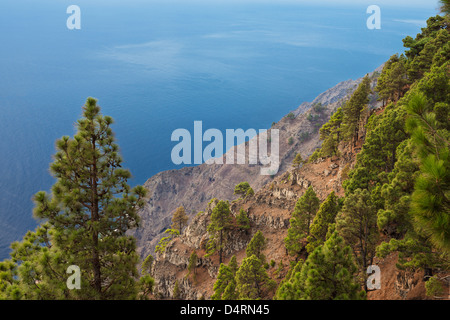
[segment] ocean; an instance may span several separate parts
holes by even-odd
[[[33,230],[39,222],[32,217],[32,195],[41,190],[49,190],[54,181],[48,170],[55,148],[54,141],[64,135],[74,136],[74,124],[81,115],[81,107],[89,96],[97,98],[103,114],[112,116],[115,120],[113,127],[125,164],[132,174],[131,185],[142,184],[151,176],[163,170],[181,168],[171,162],[171,150],[176,143],[171,141],[171,133],[178,128],[186,128],[192,132],[194,120],[203,120],[203,128],[232,129],[264,129],[300,105],[341,81],[358,78],[378,67],[393,54],[403,52],[402,39],[407,35],[415,36],[425,24],[427,18],[437,14],[437,1],[426,4],[401,1],[394,6],[387,1],[381,1],[381,29],[369,30],[365,24],[370,15],[366,11],[371,1],[338,2],[322,1],[260,1],[256,0],[228,1],[144,1],[140,0],[120,1],[61,1],[1,0],[0,8],[0,260],[8,257],[10,242],[21,239],[28,230]],[[80,8],[81,29],[69,29],[67,8],[74,3]]]

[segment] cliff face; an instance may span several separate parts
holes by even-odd
[[[236,255],[239,265],[245,256],[245,250],[254,233],[260,230],[267,240],[267,247],[264,253],[268,261],[275,260],[277,266],[268,270],[272,278],[279,282],[288,270],[289,262],[293,258],[286,254],[283,240],[286,236],[292,212],[299,197],[306,191],[309,186],[313,187],[319,198],[323,201],[333,189],[339,194],[344,195],[341,187],[343,168],[354,164],[355,154],[351,154],[350,160],[342,159],[320,159],[313,163],[309,163],[298,169],[291,168],[264,186],[251,197],[244,200],[240,199],[232,202],[230,208],[235,217],[241,208],[247,211],[251,227],[247,232],[236,227],[229,233],[224,252],[224,263],[228,263],[232,256]],[[207,258],[205,252],[208,235],[207,229],[212,211],[218,200],[214,199],[206,207],[205,211],[196,215],[181,235],[170,242],[163,254],[157,254],[153,268],[153,272],[156,282],[157,291],[160,298],[168,298],[172,297],[175,281],[178,280],[182,299],[198,299],[202,297],[209,299],[213,293],[213,286],[217,276],[219,265],[217,253]],[[187,271],[188,259],[194,249],[199,257],[195,279]],[[283,261],[284,267],[278,274],[276,271],[279,261]]]
[[[355,144],[340,144],[340,157],[332,157],[305,164],[299,170],[285,164],[288,168],[264,185],[251,197],[232,201],[230,207],[232,214],[236,217],[242,207],[248,214],[251,228],[246,231],[235,226],[228,235],[224,251],[223,262],[228,264],[232,256],[236,256],[239,266],[246,255],[245,250],[250,240],[257,231],[261,231],[268,242],[264,253],[267,262],[274,261],[276,266],[270,266],[267,271],[270,277],[279,283],[287,274],[292,257],[287,254],[284,243],[290,223],[291,214],[299,197],[308,189],[311,185],[322,202],[332,190],[340,196],[344,195],[342,184],[348,170],[353,167],[364,139],[365,127],[360,127],[359,132],[360,140]],[[218,253],[205,257],[207,242],[209,238],[207,229],[213,209],[219,200],[214,199],[206,205],[204,210],[193,217],[188,227],[184,229],[181,235],[170,242],[163,254],[157,254],[153,266],[157,298],[165,299],[172,298],[176,280],[178,281],[181,299],[210,299],[214,292],[213,287],[217,277],[219,266]],[[384,259],[376,259],[375,263],[381,268],[383,274],[381,281],[382,290],[368,292],[368,299],[426,299],[423,275],[419,272],[404,272],[396,268],[398,257],[395,253]],[[195,250],[198,256],[195,273],[189,274],[187,268],[190,255]],[[273,298],[274,291],[262,298]],[[374,109],[379,105],[373,102],[370,107]],[[308,111],[297,118],[307,117]],[[332,102],[327,108],[334,108]],[[281,126],[289,124],[285,121]],[[223,200],[223,195],[217,197]],[[383,112],[381,108],[376,112]]]
[[[236,216],[241,208],[247,211],[251,228],[247,231],[237,228],[233,228],[228,236],[224,250],[223,263],[228,264],[232,256],[236,255],[239,266],[246,255],[245,250],[252,237],[257,231],[261,231],[267,240],[267,245],[264,252],[267,262],[274,260],[277,264],[267,270],[270,277],[278,283],[284,278],[289,268],[289,262],[294,259],[286,253],[284,242],[289,226],[289,220],[299,197],[306,191],[309,186],[313,187],[322,202],[333,189],[342,197],[343,193],[341,186],[345,167],[354,165],[357,155],[347,147],[347,158],[320,159],[313,163],[305,164],[301,169],[290,169],[263,187],[250,198],[233,201],[230,207],[233,215]],[[156,255],[152,270],[156,287],[156,297],[162,299],[170,299],[173,295],[175,281],[179,281],[180,299],[210,299],[214,292],[213,287],[217,277],[219,266],[218,253],[205,258],[206,244],[209,239],[207,229],[213,209],[217,203],[218,199],[213,199],[206,207],[204,211],[197,214],[192,220],[189,226],[183,230],[182,234],[169,243],[164,253]],[[427,299],[421,272],[411,273],[397,270],[396,265],[398,257],[395,253],[384,259],[376,259],[375,263],[383,270],[382,283],[382,290],[373,291],[368,293],[368,299]],[[189,256],[195,250],[199,258],[196,266],[195,277],[193,273],[189,274],[187,269]],[[283,267],[277,271],[280,262],[284,263]],[[272,298],[273,292],[267,298]]]
[[[273,179],[269,176],[260,175],[260,165],[249,165],[247,156],[246,164],[239,165],[235,164],[204,164],[194,167],[187,167],[177,170],[170,170],[159,173],[147,180],[144,186],[149,192],[149,197],[145,207],[140,210],[141,224],[140,228],[131,233],[137,240],[139,252],[142,258],[154,253],[154,249],[165,229],[170,226],[172,213],[178,206],[184,206],[186,212],[192,216],[204,209],[209,201],[214,198],[229,200],[234,199],[233,193],[235,185],[243,181],[248,181],[254,190],[258,190]],[[312,103],[306,102],[293,111],[295,118],[284,117],[271,128],[279,130],[280,140],[279,152],[280,156],[280,167],[277,175],[282,174],[291,167],[292,160],[298,151],[304,159],[320,146],[318,129],[328,120],[331,114],[340,105],[340,101],[355,90],[362,78],[355,80],[350,80],[342,82],[321,94]],[[325,108],[319,112],[315,112],[311,107],[320,102]],[[227,152],[235,152],[235,147]],[[314,116],[312,121],[310,116]]]

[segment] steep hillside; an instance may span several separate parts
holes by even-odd
[[[348,170],[354,166],[359,149],[355,150],[349,145],[341,146],[342,157],[320,158],[312,163],[306,163],[299,169],[289,168],[285,173],[280,175],[264,186],[250,198],[234,200],[230,206],[232,213],[236,218],[241,208],[247,212],[251,227],[247,232],[235,227],[228,236],[223,262],[228,265],[232,256],[236,256],[239,266],[246,255],[246,248],[252,237],[257,231],[261,231],[267,240],[267,246],[264,253],[268,262],[272,260],[277,264],[268,268],[268,275],[279,284],[289,271],[290,261],[296,261],[293,257],[287,254],[284,243],[290,223],[289,221],[297,201],[311,185],[322,202],[332,190],[339,196],[345,196],[342,184]],[[152,270],[156,283],[155,299],[170,299],[173,295],[175,282],[179,281],[180,299],[210,299],[214,292],[213,288],[219,268],[219,262],[217,254],[205,258],[208,237],[207,227],[211,220],[212,211],[219,200],[213,199],[204,210],[197,214],[180,236],[171,241],[163,254],[156,254]],[[383,290],[368,291],[368,299],[377,300],[429,299],[426,295],[422,272],[418,270],[414,272],[397,270],[398,254],[391,254],[383,259],[376,258],[374,262],[382,268],[381,286]],[[194,249],[198,256],[195,279],[188,272],[189,258]],[[274,291],[265,298],[273,298]],[[381,107],[375,112],[383,112]],[[307,257],[305,251],[301,258]],[[362,138],[357,145],[362,144]]]
[[[241,208],[247,211],[251,224],[251,229],[247,232],[235,228],[228,238],[225,254],[224,263],[228,263],[232,255],[236,255],[239,264],[245,256],[245,248],[255,232],[261,230],[268,241],[267,248],[264,253],[268,261],[273,260],[278,263],[282,260],[285,266],[282,272],[273,277],[280,281],[288,271],[290,258],[286,253],[283,240],[286,237],[290,219],[297,200],[306,190],[309,186],[313,187],[320,199],[324,200],[328,193],[335,188],[342,194],[341,181],[342,169],[353,162],[342,162],[339,158],[334,161],[320,159],[314,163],[305,165],[299,169],[291,169],[279,176],[256,192],[250,199],[233,201],[231,205],[232,214],[236,216]],[[219,266],[217,254],[205,259],[205,247],[208,237],[207,227],[209,223],[212,210],[217,203],[216,199],[207,205],[206,210],[196,215],[188,227],[183,231],[182,235],[170,242],[163,254],[157,254],[153,272],[156,281],[157,291],[160,298],[168,298],[172,297],[175,281],[178,280],[181,292],[181,297],[185,299],[197,299],[202,296],[209,299],[213,293],[212,289],[217,276]],[[199,257],[197,268],[196,282],[190,277],[186,278],[189,255],[195,249]],[[272,275],[275,271],[276,267],[268,270]]]
[[[284,156],[283,164],[286,169],[273,179],[260,180],[267,183],[258,189],[259,184],[249,183],[258,191],[251,198],[233,200],[230,207],[233,215],[237,216],[241,208],[247,212],[251,227],[247,232],[235,227],[228,237],[225,252],[224,263],[228,263],[231,257],[235,254],[239,265],[246,255],[245,250],[252,237],[257,231],[261,231],[269,242],[264,253],[268,261],[274,260],[277,265],[268,270],[272,278],[280,282],[289,270],[289,261],[295,260],[286,253],[284,243],[292,212],[298,199],[311,185],[322,202],[332,190],[339,196],[345,195],[342,183],[348,172],[352,168],[363,141],[365,129],[360,127],[360,138],[355,147],[350,144],[340,144],[340,157],[320,158],[297,169],[291,166],[293,155]],[[207,226],[210,222],[211,213],[218,200],[213,198],[228,199],[237,198],[231,194],[236,184],[244,180],[253,181],[238,175],[233,185],[227,175],[226,180],[229,184],[228,197],[223,197],[223,193],[205,200],[205,206],[199,210],[204,210],[195,215],[181,235],[170,242],[163,253],[156,253],[153,272],[156,282],[156,296],[163,299],[172,297],[176,280],[180,289],[181,298],[188,299],[211,298],[219,267],[218,255],[205,257],[208,238]],[[282,130],[284,137],[294,134],[300,128],[309,122],[306,117],[315,111],[310,109],[293,120],[283,119],[275,126]],[[330,90],[320,96],[314,101],[324,104],[326,100],[335,101],[327,105],[327,113],[336,109],[342,102],[336,98],[337,91]],[[197,272],[195,280],[187,271],[190,254],[195,250],[198,256]],[[340,91],[353,92],[356,84],[360,83],[360,80],[339,84]],[[370,109],[374,112],[378,110],[379,104],[373,99]],[[297,148],[304,148],[308,142],[295,144]],[[284,266],[280,271],[276,271],[281,260]],[[312,147],[304,156],[311,154]],[[295,148],[289,148],[288,152],[293,152]],[[375,77],[372,86],[377,82]],[[166,218],[168,225],[170,216]],[[315,147],[320,143],[315,142]]]
[[[214,198],[229,200],[233,199],[234,185],[247,180],[256,191],[273,179],[269,176],[259,175],[260,166],[247,164],[243,165],[234,164],[230,165],[203,164],[198,166],[166,171],[159,173],[147,180],[144,186],[149,192],[148,200],[145,206],[139,213],[141,220],[141,227],[130,234],[137,238],[139,254],[144,258],[149,254],[153,254],[156,245],[161,237],[162,232],[170,226],[172,213],[178,206],[183,206],[191,216],[204,209],[209,201]],[[292,112],[296,118],[284,117],[271,127],[279,130],[280,138],[280,166],[278,175],[288,170],[297,151],[305,158],[320,146],[318,129],[329,119],[331,113],[335,111],[343,99],[353,92],[362,79],[348,80],[340,83],[321,94],[311,103],[305,102]],[[315,112],[311,107],[320,103],[324,108],[319,112]],[[372,73],[376,75],[381,71],[382,65]],[[309,115],[316,115],[312,120],[308,120]],[[235,152],[234,148],[227,152]],[[288,141],[292,136],[292,142]]]

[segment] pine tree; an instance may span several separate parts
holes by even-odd
[[[188,261],[188,268],[187,266],[188,272],[188,276],[193,272],[194,283],[196,280],[196,272],[198,260],[198,256],[195,249],[194,249],[191,254]]]
[[[284,270],[284,265],[283,260],[280,260],[278,264],[278,266],[274,273],[275,274],[280,278],[282,277],[282,273]]]
[[[404,52],[410,62],[420,55],[426,44],[429,41],[435,37],[435,33],[442,29],[446,29],[447,19],[444,17],[438,15],[434,17],[430,17],[427,21],[427,28],[422,28],[422,32],[418,34],[415,39],[409,36],[403,39],[404,47],[409,48]]]
[[[175,283],[172,296],[174,297],[172,298],[176,300],[180,299],[181,295],[181,293],[178,280],[176,280]]]
[[[172,220],[172,224],[171,228],[174,229],[179,229],[177,230],[181,233],[183,229],[187,224],[189,218],[187,215],[183,206],[181,206],[177,208],[173,214]]]
[[[288,142],[289,145],[291,145],[295,142],[294,141],[293,137],[289,137],[287,142]]]
[[[351,247],[357,259],[356,260],[360,268],[361,273],[365,275],[368,266],[372,264],[375,253],[375,249],[378,237],[377,220],[376,210],[372,202],[371,196],[368,190],[357,189],[354,193],[346,196],[342,210],[336,218],[336,227],[338,232]]]
[[[282,283],[277,293],[277,299],[282,300],[298,300],[302,299],[311,300],[356,300],[365,298],[365,293],[360,288],[360,286],[355,279],[357,272],[357,268],[353,261],[352,254],[349,246],[345,246],[343,239],[337,235],[337,231],[333,233],[324,244],[315,249],[308,257],[305,263],[300,263],[295,267],[288,280]]]
[[[227,267],[223,263],[219,269],[219,274],[215,283],[214,284],[214,293],[211,299],[214,300],[235,300],[238,298],[236,290],[236,274],[239,269],[237,262],[236,256],[234,254],[230,260]]]
[[[13,299],[18,298],[27,300],[76,299],[78,290],[69,290],[66,284],[65,269],[71,263],[68,259],[58,247],[51,240],[52,226],[48,223],[44,223],[36,228],[34,232],[30,231],[23,237],[22,241],[12,243],[11,262],[9,266],[14,281],[6,284],[12,285],[6,290],[6,299]],[[16,296],[9,296],[12,294]]]
[[[325,242],[325,244],[314,251],[308,258],[302,270],[304,281],[304,297],[309,300],[357,300],[366,298],[363,290],[361,292],[360,286],[355,279],[355,275],[357,272],[357,268],[353,261],[350,247],[344,245],[344,240],[335,233]]]
[[[242,182],[236,185],[234,190],[234,194],[241,195],[246,195],[249,189],[251,188],[248,182]]]
[[[141,270],[142,275],[139,279],[139,291],[138,298],[141,300],[147,300],[150,293],[151,294],[152,293],[155,285],[155,280],[152,276],[152,267],[154,260],[153,256],[152,255],[148,255],[146,259],[143,262],[141,266]]]
[[[295,117],[294,113],[290,112],[290,113],[286,115],[286,118],[290,120],[296,119],[295,118]]]
[[[320,205],[320,201],[311,185],[306,191],[299,199],[296,204],[294,211],[293,216],[297,216],[301,223],[303,232],[307,235],[309,235],[309,231],[311,223]]]
[[[151,275],[152,273],[152,266],[154,261],[154,257],[152,255],[148,255],[142,264],[142,274],[147,274]]]
[[[239,267],[238,266],[237,259],[235,255],[233,255],[228,265],[234,276],[235,276],[237,271]]]
[[[385,258],[393,252],[398,253],[398,260],[396,265],[399,270],[407,270],[415,272],[419,269],[424,269],[424,280],[433,273],[433,270],[450,270],[450,263],[449,254],[444,252],[438,252],[430,243],[428,237],[423,236],[412,229],[407,232],[402,239],[391,238],[389,242],[384,242],[377,247],[376,252],[377,256],[381,258]]]
[[[255,194],[254,190],[252,190],[254,189],[250,187],[247,191],[245,195],[245,199],[247,199]]]
[[[236,286],[236,281],[231,281],[226,287],[222,296],[222,300],[237,300],[238,296],[237,297]]]
[[[440,11],[446,15],[450,14],[450,1],[448,0],[439,0],[440,4],[441,4]]]
[[[287,252],[290,255],[294,255],[298,259],[302,249],[303,249],[304,245],[302,241],[305,237],[302,226],[299,219],[293,216],[290,220],[290,226],[288,230],[288,233],[284,241]]]
[[[449,46],[448,45],[450,38],[450,33],[446,30],[439,30],[433,37],[429,37],[423,47],[419,55],[418,55],[409,63],[408,67],[408,75],[410,79],[415,80],[421,79],[431,68],[431,67],[435,61],[436,63],[435,56],[441,49],[441,48],[445,50],[445,45]],[[435,63],[435,67],[439,65]],[[445,61],[443,62],[448,62],[448,59]]]
[[[363,79],[351,97],[349,101],[346,102],[343,108],[343,115],[341,131],[343,135],[345,141],[353,141],[354,145],[358,139],[358,132],[361,112],[369,101],[369,94],[371,90],[370,85],[370,80],[367,74]]]
[[[309,234],[310,226],[313,219],[319,207],[320,201],[317,197],[312,187],[309,187],[305,193],[299,199],[296,204],[294,211],[290,220],[290,226],[287,237],[284,240],[286,248],[289,254],[298,256],[303,248],[302,240],[306,238]]]
[[[404,95],[405,91],[405,87],[408,83],[408,80],[406,66],[406,59],[404,55],[401,55],[398,59],[398,61],[393,64],[389,74],[389,88],[391,92],[391,100],[397,101]]]
[[[320,138],[323,142],[321,148],[321,156],[326,157],[338,154],[338,146],[341,139],[341,126],[343,115],[342,107],[338,107],[336,111],[330,118],[330,119],[327,123],[323,125],[319,131],[320,133]]]
[[[225,245],[227,235],[232,225],[233,220],[231,212],[229,207],[229,203],[222,200],[220,200],[212,211],[211,219],[211,223],[208,225],[207,230],[210,236],[210,240],[208,242],[208,252],[206,256],[210,256],[212,254],[217,251],[219,252],[219,263],[222,263],[223,249]]]
[[[168,236],[162,237],[155,248],[155,252],[163,254],[164,253],[167,246],[173,239],[180,235],[180,233],[178,229],[173,229],[169,228],[164,231],[165,234],[168,234]]]
[[[299,300],[302,292],[298,292],[299,287],[297,285],[295,275],[300,274],[304,261],[300,259],[298,262],[291,263],[291,267],[286,275],[285,279],[281,282],[278,288],[274,297],[274,300]]]
[[[246,230],[250,229],[250,221],[245,210],[242,208],[241,208],[239,213],[237,217],[236,216],[236,221],[239,228]]]
[[[82,273],[82,289],[77,291],[80,297],[91,299],[113,299],[131,297],[135,295],[135,283],[137,258],[135,239],[125,234],[129,229],[137,226],[139,221],[137,210],[142,205],[146,190],[139,185],[130,191],[127,181],[130,176],[130,171],[121,168],[122,160],[118,152],[118,146],[115,142],[111,128],[113,121],[111,117],[101,115],[99,106],[94,98],[88,98],[83,108],[83,118],[76,123],[77,132],[73,139],[66,136],[56,142],[57,152],[54,157],[55,161],[51,165],[51,171],[57,180],[53,187],[51,197],[42,191],[37,193],[34,198],[36,205],[34,213],[37,218],[47,220],[52,229],[51,242],[60,249],[65,261],[78,266]]]
[[[22,298],[23,294],[19,287],[19,282],[17,279],[18,274],[17,273],[17,265],[11,260],[5,259],[4,261],[0,261],[0,300],[19,300]]]
[[[340,208],[338,199],[333,190],[327,197],[325,201],[321,204],[319,209],[316,215],[310,228],[310,234],[307,239],[308,240],[307,251],[310,253],[314,251],[314,249],[321,245],[325,242],[328,229],[329,225],[335,222],[336,216]]]
[[[252,238],[248,245],[246,249],[246,253],[247,257],[254,255],[264,264],[266,261],[265,255],[263,254],[263,250],[267,247],[267,242],[264,236],[260,230],[258,230]]]
[[[410,196],[414,187],[414,182],[417,175],[418,167],[416,163],[412,158],[412,148],[410,140],[405,140],[397,148],[398,159],[395,164],[394,169],[389,176],[389,182],[382,185],[381,192],[381,198],[384,202],[383,207],[378,210],[377,215],[377,224],[379,230],[394,237],[399,238],[405,234],[411,228],[410,215]],[[391,226],[395,226],[395,228],[388,228]]]
[[[237,272],[236,277],[236,289],[239,299],[256,299],[263,298],[265,292],[274,289],[275,285],[274,281],[269,277],[266,271],[263,266],[263,262],[254,255],[253,255],[244,259],[241,266]]]
[[[450,169],[449,152],[450,142],[448,130],[439,130],[435,113],[430,110],[429,103],[423,94],[418,93],[409,99],[408,110],[409,118],[407,123],[408,129],[412,134],[412,141],[420,162],[420,174],[415,183],[415,187],[412,196],[412,209],[417,229],[423,231],[427,234],[434,245],[438,248],[450,252],[450,199],[449,195],[450,183]]]
[[[346,193],[351,193],[358,189],[372,189],[387,182],[387,173],[392,171],[397,160],[397,149],[400,143],[406,139],[407,135],[404,128],[405,123],[406,111],[403,106],[390,103],[380,115],[372,115],[369,120],[366,126],[368,130],[362,150],[358,155],[357,163],[355,164],[354,169],[350,171],[349,178],[343,183]]]
[[[294,158],[292,164],[297,168],[299,168],[301,164],[305,163],[304,162],[304,161],[300,153],[297,153]]]
[[[391,56],[384,66],[381,74],[377,82],[377,85],[375,89],[379,95],[379,99],[383,101],[383,106],[389,100],[393,102],[398,101],[403,95],[405,91],[405,87],[408,83],[407,73],[406,66],[406,59],[404,55],[399,56],[398,54]]]
[[[141,300],[147,300],[149,295],[154,292],[153,291],[155,286],[155,279],[151,276],[148,274],[146,274],[139,278],[139,291],[138,298]]]
[[[213,287],[214,293],[211,297],[212,300],[222,300],[222,296],[227,288],[231,283],[235,283],[235,275],[230,267],[222,263],[220,265],[218,274],[216,282],[215,282]],[[228,292],[228,295],[230,295],[230,292]]]

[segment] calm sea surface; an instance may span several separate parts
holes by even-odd
[[[171,163],[170,152],[175,143],[170,141],[171,132],[179,127],[193,130],[194,120],[202,120],[204,129],[248,128],[265,129],[304,101],[310,101],[320,93],[341,81],[360,77],[376,68],[395,53],[403,51],[401,39],[407,35],[416,36],[429,16],[435,15],[437,5],[432,4],[428,7],[382,7],[382,30],[368,30],[366,24],[368,3],[342,6],[311,4],[272,4],[268,1],[217,2],[185,1],[41,1],[1,0],[0,5],[0,260],[8,256],[10,242],[23,238],[26,231],[34,229],[38,223],[32,217],[32,197],[38,190],[49,190],[54,181],[47,170],[55,152],[54,141],[62,136],[74,134],[74,123],[81,115],[81,107],[89,95],[97,98],[104,114],[112,116],[116,122],[114,129],[126,165],[133,174],[132,185],[141,184],[157,172],[178,167]],[[66,27],[67,7],[75,3],[81,8],[81,30],[70,30]]]

